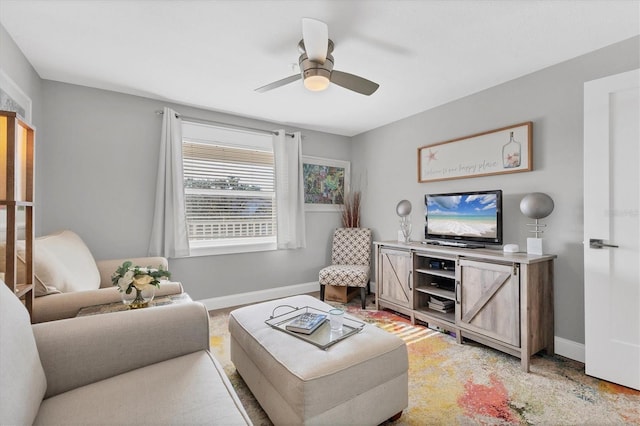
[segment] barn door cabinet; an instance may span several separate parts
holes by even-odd
[[[385,306],[393,310],[409,316],[414,323],[413,308],[413,278],[412,251],[407,249],[383,247],[376,246],[376,300],[382,300]]]
[[[544,349],[551,356],[554,352],[553,293],[553,271],[554,255],[529,255],[525,253],[506,254],[499,250],[452,248],[436,246],[427,246],[417,243],[375,242],[377,264],[376,269],[376,301],[378,309],[390,309],[409,316],[412,322],[418,321],[455,333],[458,343],[463,343],[466,338],[520,358],[522,369],[529,372],[530,356]]]

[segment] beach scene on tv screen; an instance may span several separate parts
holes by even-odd
[[[497,234],[497,210],[495,194],[485,194],[477,195],[450,196],[441,196],[429,197],[427,203],[428,221],[427,225],[429,234],[442,236],[496,238]]]

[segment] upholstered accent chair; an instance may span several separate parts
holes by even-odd
[[[360,287],[362,309],[366,309],[366,295],[370,293],[370,276],[372,233],[369,228],[339,228],[334,231],[332,246],[332,264],[324,268],[319,272],[320,294],[320,299],[324,301],[325,285],[355,287]]]
[[[34,285],[35,295],[32,322],[38,323],[75,317],[82,308],[94,305],[107,304],[122,301],[117,288],[112,285],[111,276],[126,259],[132,261],[134,265],[158,267],[168,270],[168,260],[163,257],[143,257],[101,260],[96,261],[88,247],[78,234],[70,230],[65,230],[36,238],[34,242]],[[156,297],[183,293],[183,288],[180,282],[163,281],[156,293]],[[18,253],[17,272],[18,282],[25,282],[26,267],[24,261],[24,241],[18,241],[17,249]],[[5,243],[0,241],[0,259],[5,259]],[[4,271],[4,262],[0,262],[0,273]]]

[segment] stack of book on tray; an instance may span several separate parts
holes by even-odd
[[[431,295],[428,303],[428,307],[433,310],[444,313],[454,312],[454,300],[443,299],[432,296]]]
[[[289,323],[285,328],[289,331],[305,334],[311,334],[327,320],[327,315],[307,312],[298,316]]]

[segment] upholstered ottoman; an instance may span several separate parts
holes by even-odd
[[[309,343],[270,327],[264,322],[271,316],[275,306],[288,305],[298,307],[311,306],[325,311],[332,307],[312,297],[304,295],[266,302],[237,309],[231,312],[229,320],[231,360],[264,410],[275,425],[340,425],[344,424],[377,425],[401,412],[408,406],[408,359],[406,346],[403,340],[373,325],[367,324],[361,332],[323,350]]]

